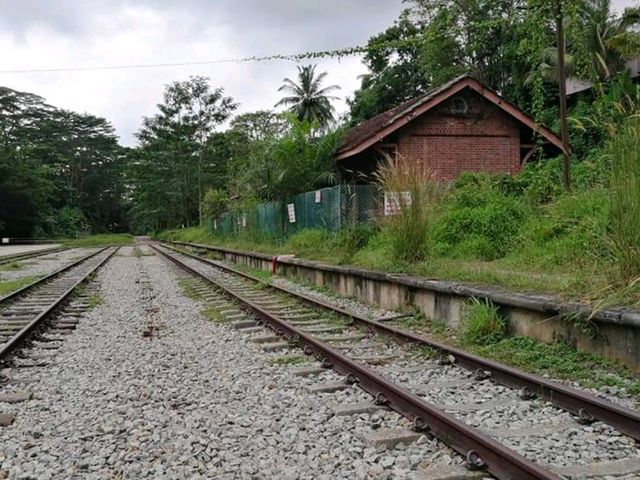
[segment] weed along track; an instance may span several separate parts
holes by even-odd
[[[258,279],[223,264],[163,245],[152,247],[196,279],[193,289],[207,300],[211,319],[221,323],[229,322],[272,356],[274,362],[292,365],[295,374],[311,382],[310,392],[335,403],[335,415],[356,415],[393,410],[407,419],[404,428],[372,429],[370,440],[389,444],[419,442],[421,438],[437,438],[442,451],[452,448],[458,455],[440,454],[448,460],[419,468],[411,464],[412,474],[420,474],[422,478],[481,478],[491,475],[499,479],[637,478],[640,473],[640,453],[635,445],[640,436],[640,416],[637,412],[567,387],[438,343],[379,321],[374,321],[286,289],[265,284]],[[211,287],[225,294],[225,299],[210,291]],[[320,363],[305,363],[314,356]]]
[[[52,356],[64,340],[65,336],[73,331],[83,314],[96,301],[93,292],[87,285],[93,274],[110,259],[117,249],[113,248],[101,248],[44,277],[0,299],[0,367],[12,372],[25,371],[47,365]],[[0,409],[3,404],[19,402],[30,399],[30,394],[20,389],[30,382],[18,376],[4,375],[0,376]],[[0,425],[10,425],[14,419],[13,414],[5,414],[0,410]]]

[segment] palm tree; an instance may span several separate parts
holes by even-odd
[[[283,79],[283,85],[277,90],[288,94],[277,103],[276,106],[287,106],[291,112],[295,114],[299,120],[312,122],[317,121],[320,126],[325,126],[334,119],[334,109],[330,101],[339,98],[328,94],[341,88],[337,85],[321,88],[321,85],[328,72],[322,72],[316,76],[315,71],[316,65],[308,65],[306,66],[298,66],[298,83],[288,78]]]
[[[614,17],[611,12],[611,0],[587,0],[580,14],[580,18],[583,30],[581,35],[584,48],[595,73],[599,79],[605,80],[625,69],[627,62],[640,56],[640,34],[637,29],[640,24],[640,7],[626,8],[620,17]]]
[[[565,75],[570,78],[586,72],[580,67],[588,67],[590,80],[606,81],[626,68],[627,62],[640,56],[640,34],[637,29],[640,24],[640,7],[627,8],[620,17],[616,17],[611,13],[611,0],[586,0],[579,12],[577,24],[573,24],[567,16],[564,20],[566,30],[576,29],[576,33],[568,37],[569,51],[565,55]],[[557,48],[552,46],[543,50],[537,70],[545,81],[558,83],[557,58]],[[526,82],[531,82],[535,77],[536,70],[532,70],[527,77]]]

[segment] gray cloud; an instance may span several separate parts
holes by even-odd
[[[394,21],[402,8],[402,0],[187,0],[0,0],[0,49],[3,53],[3,70],[19,69],[180,62],[329,49],[361,44]],[[214,86],[221,86],[241,104],[241,111],[272,107],[278,99],[277,89],[283,77],[295,75],[295,64],[288,62],[266,62],[250,64],[225,64],[159,69],[57,73],[9,74],[0,76],[0,84],[40,94],[54,105],[104,116],[113,122],[124,143],[132,144],[141,116],[153,114],[165,84],[194,75],[209,75]],[[328,82],[342,85],[341,96],[346,97],[358,86],[357,75],[365,71],[358,58],[319,60],[320,68],[329,72]],[[340,111],[345,109],[344,99],[336,105]]]
[[[393,23],[404,6],[401,0],[0,0],[0,49],[3,53],[3,70],[18,69],[176,62],[331,49],[360,44]],[[186,79],[190,75],[209,76],[213,85],[222,87],[240,103],[241,112],[273,107],[279,98],[277,90],[283,77],[296,75],[293,62],[265,62],[249,64],[230,64],[137,70],[58,73],[7,74],[0,76],[0,84],[41,95],[53,105],[103,116],[112,121],[124,143],[132,144],[142,116],[153,114],[164,85],[172,81]],[[329,71],[328,83],[341,85],[342,100],[336,104],[339,111],[346,110],[344,99],[360,84],[356,77],[366,70],[357,57],[319,60],[319,70]],[[637,4],[637,0],[613,0],[614,7],[618,9]]]

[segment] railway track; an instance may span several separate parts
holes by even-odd
[[[640,478],[640,456],[635,443],[640,437],[640,416],[638,412],[585,393],[430,340],[379,321],[374,321],[279,287],[267,286],[257,278],[223,264],[167,246],[151,247],[197,279],[223,292],[236,304],[255,319],[247,321],[245,314],[231,303],[219,300],[213,302],[220,312],[251,336],[251,340],[270,350],[298,347],[321,360],[321,366],[307,369],[308,374],[318,373],[329,367],[345,377],[339,384],[321,386],[319,391],[332,391],[356,386],[372,395],[375,405],[359,406],[363,412],[374,406],[391,408],[410,420],[415,430],[438,438],[463,456],[469,469],[485,471],[500,479],[615,478]],[[548,440],[567,432],[571,435],[573,448],[571,455]]]
[[[25,252],[11,255],[8,255],[0,257],[0,265],[2,265],[34,258],[67,250],[67,247],[54,247],[47,249],[29,252]]]
[[[84,282],[116,252],[117,248],[103,248],[81,258],[18,290],[0,298],[0,362],[6,365],[9,361],[9,357],[15,350],[26,342],[31,340],[33,333],[43,331],[46,323],[69,299],[76,289]],[[52,322],[53,331],[59,332],[72,328],[74,323],[70,320],[59,319]],[[81,309],[83,305],[79,305],[76,309]]]

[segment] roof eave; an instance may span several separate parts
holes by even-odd
[[[372,136],[366,139],[343,153],[338,153],[334,158],[338,160],[344,159],[360,153],[411,121],[416,117],[421,115],[435,106],[458,92],[467,86],[471,77],[465,76],[459,82],[455,83],[438,95],[425,100],[424,102],[419,103],[401,116],[397,116],[393,119],[382,129]]]
[[[411,121],[457,93],[466,87],[470,88],[499,107],[521,123],[540,135],[562,152],[567,153],[560,138],[550,130],[538,124],[528,115],[490,89],[486,87],[472,77],[465,75],[438,94],[414,105],[401,115],[397,115],[387,123],[384,128],[347,150],[337,153],[334,157],[335,161],[342,160],[357,155]]]

